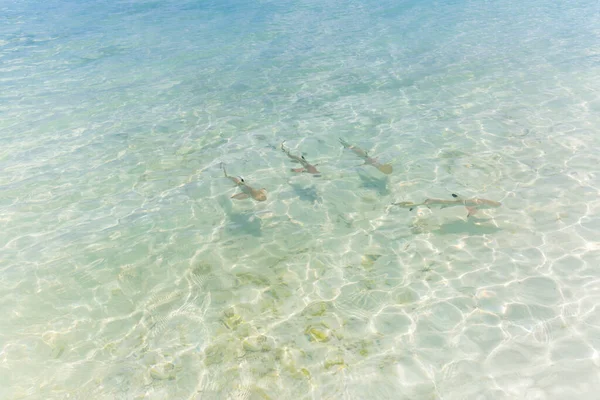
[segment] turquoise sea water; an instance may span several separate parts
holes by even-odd
[[[596,1],[195,1],[29,1],[0,0],[0,399],[596,399],[600,390],[600,4]],[[469,217],[463,207],[411,210],[389,205],[393,202],[452,199],[451,194],[501,201],[503,206]],[[255,188],[267,188],[267,202],[230,200],[238,191],[218,167],[221,162]],[[365,149],[394,168],[392,175],[382,174],[339,145],[338,136]],[[277,148],[284,139],[292,152],[320,165],[321,178],[292,172],[295,165]]]

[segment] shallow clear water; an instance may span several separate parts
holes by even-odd
[[[597,1],[313,1],[128,1],[84,3],[52,0],[44,3],[0,1],[0,397],[4,399],[338,399],[596,399],[600,383],[600,8]],[[503,206],[468,217],[464,207],[402,209],[390,203],[435,198],[452,200],[451,193],[500,201]],[[237,190],[223,175],[219,163],[255,187],[268,189],[267,202],[230,200]],[[338,137],[358,145],[395,169],[389,177],[366,165],[339,144]],[[290,172],[295,165],[277,148],[283,139],[292,152],[320,165],[321,178]]]

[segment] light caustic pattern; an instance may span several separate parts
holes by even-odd
[[[591,2],[452,2],[448,4],[308,0],[296,2],[124,2],[73,4],[54,1],[41,6],[6,1],[0,9],[0,91],[0,366],[0,397],[10,399],[340,399],[537,399],[596,398],[600,388],[600,152],[600,47],[597,3]],[[452,198],[451,194],[502,201],[502,207],[467,217],[463,207],[411,210],[390,206],[394,202]],[[266,202],[230,200],[237,191],[219,168],[221,162],[255,188],[267,188]],[[384,176],[338,144],[338,136],[365,149],[395,170]],[[319,165],[320,177],[290,172],[296,165],[277,147],[284,139],[291,152]]]

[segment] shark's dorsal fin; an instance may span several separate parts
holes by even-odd
[[[245,182],[244,178],[240,176],[241,183],[242,182],[244,182],[245,184]]]
[[[462,197],[454,193],[453,192],[452,197],[460,200],[461,198],[462,200]]]

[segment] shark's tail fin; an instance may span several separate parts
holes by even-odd
[[[344,147],[349,148],[351,147],[351,144],[350,144],[343,139],[342,138],[338,138],[340,142]]]

